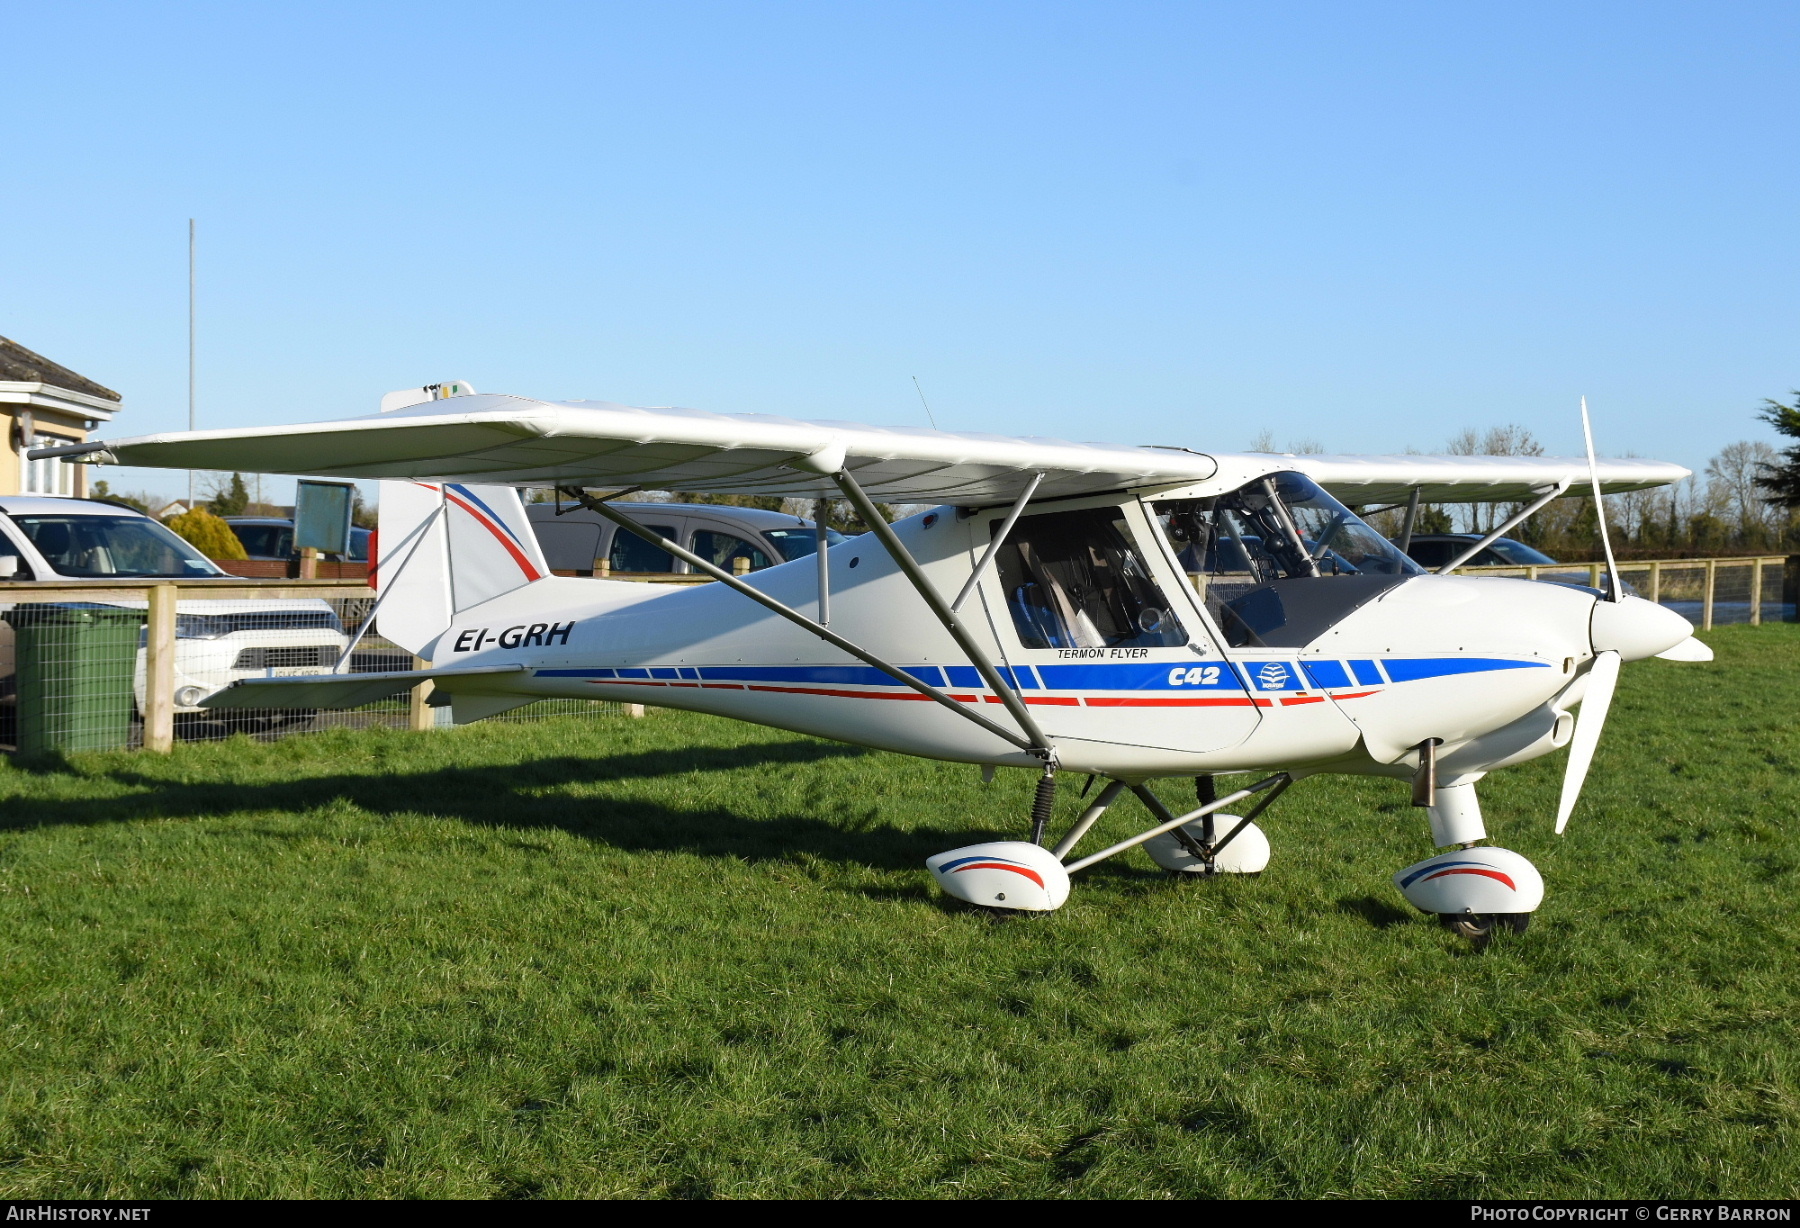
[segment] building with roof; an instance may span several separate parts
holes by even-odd
[[[24,453],[34,447],[87,441],[89,433],[107,423],[122,407],[120,394],[0,335],[0,411],[7,415],[5,449],[0,454],[0,494],[86,495],[86,466],[55,460],[29,461]]]

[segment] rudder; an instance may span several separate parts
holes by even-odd
[[[382,481],[376,583],[381,604],[378,616],[382,636],[417,655],[449,627],[456,613],[548,576],[549,571],[517,491],[513,487],[423,482]]]

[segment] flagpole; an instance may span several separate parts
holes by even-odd
[[[196,317],[195,302],[196,280],[196,228],[194,218],[189,218],[188,285],[189,294],[188,313],[188,428],[190,432],[196,430]],[[189,469],[188,478],[188,505],[190,509],[194,506],[195,492],[195,472]]]

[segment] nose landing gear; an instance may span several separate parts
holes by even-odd
[[[1523,933],[1545,893],[1542,877],[1528,859],[1514,851],[1476,844],[1487,837],[1472,781],[1437,787],[1434,779],[1428,794],[1431,831],[1438,847],[1456,846],[1397,872],[1392,880],[1411,905],[1436,916],[1445,928],[1467,939],[1479,950],[1486,947],[1496,932]],[[1431,771],[1429,746],[1421,748],[1421,776]]]

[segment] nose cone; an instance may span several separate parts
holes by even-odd
[[[1591,620],[1591,640],[1595,652],[1616,651],[1627,661],[1649,658],[1681,644],[1692,635],[1693,627],[1685,618],[1659,605],[1638,597],[1624,596],[1617,602],[1599,600],[1595,604]]]

